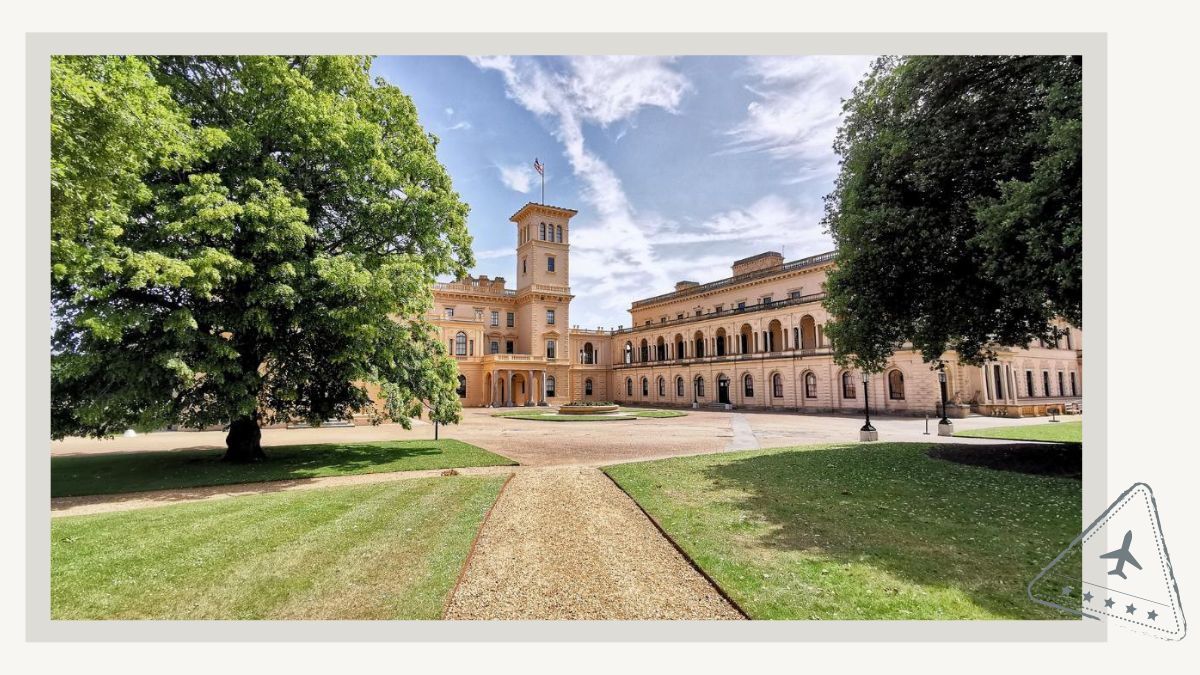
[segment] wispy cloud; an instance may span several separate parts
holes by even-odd
[[[840,117],[841,101],[849,95],[874,58],[869,56],[805,56],[801,57],[762,57],[749,59],[745,72],[748,81],[747,88],[756,98],[748,104],[745,117],[728,131],[729,143],[724,152],[764,152],[775,159],[786,160],[795,166],[793,176],[784,179],[784,183],[797,184],[835,173],[837,159],[831,149]]]
[[[529,166],[524,164],[508,165],[499,164],[497,167],[500,179],[503,184],[510,189],[522,193],[528,193],[533,185],[533,171]]]
[[[461,130],[468,130],[472,129],[472,124],[466,120],[462,120],[458,122],[447,128],[452,131]]]

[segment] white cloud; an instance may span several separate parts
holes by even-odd
[[[501,182],[510,189],[522,193],[528,193],[533,185],[533,171],[526,164],[518,164],[516,165],[497,165]]]
[[[452,131],[459,130],[469,130],[472,128],[472,124],[468,121],[462,120],[447,128]]]
[[[476,251],[474,252],[476,260],[496,259],[514,255],[514,250],[511,248],[488,249],[488,250]]]
[[[455,112],[454,108],[450,107],[445,107],[444,111],[447,116],[452,116],[456,113]]]
[[[874,56],[805,56],[801,57],[763,57],[750,59],[745,72],[751,82],[747,87],[757,98],[747,106],[745,118],[726,132],[731,140],[726,152],[764,152],[776,159],[787,160],[796,164],[795,175],[783,182],[795,184],[835,173],[837,159],[831,148],[840,118],[841,101],[852,93],[854,86],[868,69]]]

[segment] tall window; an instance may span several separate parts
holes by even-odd
[[[1025,374],[1026,392],[1026,397],[1033,397],[1035,394],[1034,389],[1034,385],[1033,372],[1030,370],[1026,370]]]
[[[633,382],[631,378],[626,378],[626,390],[627,396],[632,397],[633,393]]]
[[[467,381],[465,376],[459,374],[458,378],[458,384],[457,393],[461,399],[467,397]]]
[[[1058,371],[1057,374],[1058,384],[1059,396],[1065,396],[1064,375],[1063,371]]]
[[[696,379],[696,394],[698,398],[705,398],[705,382],[703,376],[698,376]]]
[[[632,345],[629,341],[625,344],[624,351],[623,362],[626,364],[631,364],[633,351]]]
[[[444,319],[450,319],[454,318],[454,307],[445,307],[444,310]]]
[[[658,376],[657,382],[658,396],[661,398],[665,397],[665,380],[662,376]]]
[[[547,256],[547,272],[555,272],[555,260],[554,256]]]
[[[546,357],[549,359],[556,359],[556,342],[553,340],[546,340]]]
[[[506,323],[507,327],[514,327],[515,323],[515,316],[514,312],[507,312],[506,319]]]
[[[522,274],[525,274],[527,271],[527,258],[522,258]]]
[[[545,382],[545,396],[548,398],[552,398],[556,396],[556,379],[552,376],[547,376]]]
[[[590,396],[593,394],[593,381],[589,378],[584,381],[584,391],[585,395]]]
[[[676,396],[682,398],[684,395],[684,381],[681,376],[677,376],[676,383]]]
[[[490,315],[491,319],[491,326],[495,327],[499,327],[499,311],[491,311]]]
[[[641,381],[641,392],[643,397],[647,397],[649,394],[649,387],[648,378],[642,376]]]
[[[850,371],[844,371],[841,376],[842,394],[843,399],[852,399],[856,398],[856,388],[855,379]]]
[[[1043,396],[1047,397],[1051,396],[1051,392],[1050,375],[1048,371],[1043,371]]]
[[[499,341],[495,340],[491,340],[489,344],[489,354],[499,354]]]
[[[551,325],[555,324],[555,309],[546,309],[546,323]]]
[[[773,397],[778,398],[783,398],[783,381],[782,376],[778,373],[772,374],[772,385]]]
[[[898,370],[893,370],[888,373],[889,397],[893,400],[905,400],[904,380],[903,373]]]
[[[511,340],[506,340],[505,345],[505,353],[510,354],[514,353],[514,342]]]
[[[455,354],[459,356],[467,356],[467,337],[465,333],[460,331],[455,335]]]
[[[814,399],[817,397],[817,379],[814,373],[808,371],[804,376],[805,398]]]
[[[749,373],[744,376],[744,392],[746,397],[751,398],[754,396],[753,379]]]
[[[546,240],[546,224],[544,223],[540,223],[539,230],[539,239]]]
[[[1075,372],[1071,372],[1069,375],[1071,396],[1077,396],[1077,389],[1076,376]]]
[[[563,243],[563,229],[561,225],[556,226],[556,239],[557,243]]]

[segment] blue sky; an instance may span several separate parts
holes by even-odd
[[[789,260],[829,250],[832,244],[818,222],[838,165],[831,147],[843,100],[870,65],[870,56],[738,57],[378,57],[372,70],[414,98],[423,126],[440,138],[438,154],[463,199],[471,206],[469,225],[478,262],[472,273],[515,279],[514,228],[507,218],[527,201],[539,201],[540,184],[531,164],[536,156],[546,166],[546,202],[579,210],[572,222],[571,250],[572,324],[590,328],[629,325],[628,307],[633,300],[671,290],[677,280],[709,281],[727,276],[733,259],[780,248]]]

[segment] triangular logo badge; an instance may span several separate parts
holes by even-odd
[[[1186,634],[1186,624],[1153,493],[1148,485],[1139,482],[1125,492],[1094,522],[1087,528],[1028,585],[1029,597],[1036,602],[1088,618],[1115,622],[1127,628],[1164,639],[1179,640]]]

